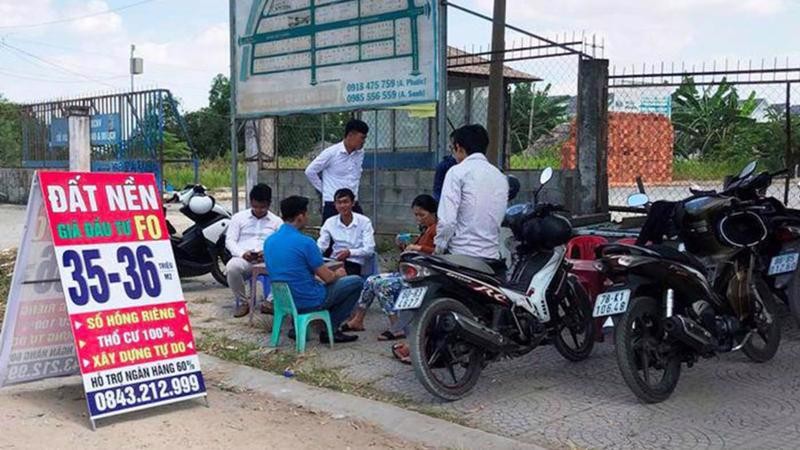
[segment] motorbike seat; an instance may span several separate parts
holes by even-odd
[[[492,276],[500,276],[504,275],[507,268],[504,259],[489,259],[473,257],[462,255],[450,255],[441,255],[440,258],[450,264],[466,268],[473,271]]]
[[[688,266],[700,271],[701,273],[705,273],[707,269],[703,263],[697,258],[689,253],[680,251],[672,247],[664,245],[652,245],[647,247],[649,249],[657,253],[665,258]]]

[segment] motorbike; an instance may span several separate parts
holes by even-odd
[[[174,193],[170,201],[181,204],[180,212],[190,219],[194,223],[179,235],[173,225],[167,220],[167,226],[170,232],[170,241],[175,258],[180,278],[201,276],[210,273],[217,282],[227,287],[226,266],[231,256],[225,245],[225,232],[232,216],[225,208],[218,204],[212,196],[207,194],[206,189],[200,185],[189,185],[179,192]]]
[[[758,247],[768,238],[768,228],[761,215],[763,207],[758,200],[742,200],[735,197],[710,192],[696,194],[680,202],[664,202],[670,209],[651,207],[643,229],[648,229],[648,223],[669,221],[671,226],[656,229],[673,229],[685,252],[668,245],[655,244],[647,246],[611,244],[598,249],[598,268],[612,283],[594,302],[593,317],[611,318],[615,329],[614,335],[616,359],[624,380],[633,393],[644,403],[661,402],[670,397],[677,385],[683,363],[690,367],[701,358],[709,358],[721,353],[740,350],[754,362],[769,361],[778,351],[781,334],[775,298],[765,278]],[[650,202],[646,194],[633,194],[627,203],[635,208]]]
[[[400,293],[395,304],[396,310],[413,314],[410,327],[409,346],[416,377],[429,392],[442,399],[450,401],[465,397],[477,383],[483,368],[490,362],[505,358],[521,357],[541,345],[552,344],[563,357],[571,362],[585,360],[593,350],[595,329],[592,324],[590,299],[576,278],[569,273],[570,266],[565,259],[565,245],[573,233],[569,220],[558,213],[563,209],[557,205],[538,202],[539,187],[532,203],[513,206],[507,210],[504,223],[513,233],[518,242],[511,267],[503,260],[489,260],[458,255],[428,255],[416,253],[403,253],[399,266],[400,272],[409,286]],[[543,187],[552,176],[552,168],[542,172],[540,183]]]
[[[800,211],[788,208],[779,200],[765,194],[775,177],[787,173],[786,168],[772,173],[764,171],[756,175],[757,161],[752,161],[737,175],[730,178],[725,184],[721,195],[732,196],[742,200],[755,202],[759,206],[758,211],[768,228],[768,236],[759,246],[759,254],[762,259],[763,276],[775,294],[786,303],[795,319],[800,322],[800,276],[797,272],[798,262],[800,258]],[[705,191],[697,189],[690,189],[693,195],[716,194],[716,191]]]

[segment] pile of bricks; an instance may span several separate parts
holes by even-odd
[[[646,182],[672,182],[674,132],[669,118],[655,114],[609,112],[608,144],[608,175],[610,185],[629,185],[635,182],[636,177],[641,175]],[[576,164],[576,143],[575,122],[573,121],[570,131],[570,138],[562,145],[562,168],[575,170]]]

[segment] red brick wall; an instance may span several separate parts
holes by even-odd
[[[647,183],[672,182],[673,145],[674,135],[672,125],[668,117],[655,114],[610,112],[609,117],[608,144],[608,175],[610,184],[630,184],[635,182],[635,178],[641,175]],[[573,120],[569,139],[562,145],[562,168],[574,170],[576,165],[576,147],[575,123]]]

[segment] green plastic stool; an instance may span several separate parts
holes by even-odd
[[[321,320],[325,322],[331,348],[333,348],[333,331],[329,311],[325,310],[311,312],[303,314],[299,314],[296,308],[290,289],[286,283],[278,282],[273,282],[271,286],[273,296],[274,318],[270,345],[274,347],[278,345],[280,340],[281,325],[285,316],[292,315],[296,336],[296,349],[299,354],[305,351],[308,324],[316,320]]]

